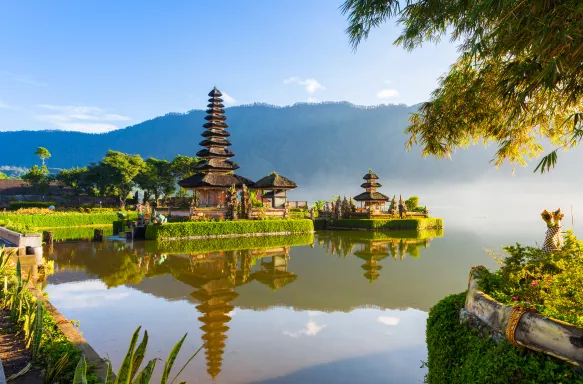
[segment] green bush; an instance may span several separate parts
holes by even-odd
[[[121,233],[125,232],[125,227],[126,221],[124,220],[115,220],[114,222],[113,220],[112,231],[114,233]]]
[[[497,343],[488,337],[480,337],[477,331],[460,322],[459,313],[465,302],[465,293],[448,296],[431,308],[427,322],[426,336],[428,353],[426,382],[430,384],[485,384],[570,383],[583,383],[583,376],[578,376],[573,366],[547,355],[515,347],[505,340]]]
[[[250,220],[228,221],[198,221],[179,223],[169,223],[162,225],[148,225],[146,229],[146,239],[158,239],[181,238],[238,234],[267,233],[279,233],[283,232],[296,233],[309,233],[314,231],[313,222],[308,219],[303,219],[295,220],[289,219],[287,220]]]
[[[565,321],[578,326],[583,327],[583,271],[583,244],[569,231],[565,237],[565,244],[563,249],[552,254],[544,254],[540,248],[530,247],[524,247],[519,244],[515,246],[503,247],[508,256],[501,260],[501,268],[493,274],[484,269],[480,271],[480,289],[498,301],[509,306],[518,303],[524,306],[534,306],[541,315]]]
[[[64,227],[70,227],[87,226],[103,224],[110,224],[114,221],[118,220],[117,213],[93,213],[55,212],[50,214],[24,215],[14,215],[8,214],[4,215],[0,215],[0,219],[11,221],[13,223],[18,223],[31,226],[35,228]],[[131,217],[137,217],[137,214],[133,213]]]
[[[3,227],[9,230],[23,234],[30,234],[37,233],[33,227],[27,224],[20,223],[16,222],[14,222],[0,218],[0,227]]]
[[[31,202],[17,201],[13,201],[8,203],[8,210],[13,211],[13,210],[17,210],[23,208],[47,208],[51,206],[56,206],[55,202]]]
[[[197,241],[183,240],[184,241],[160,240],[155,243],[146,243],[146,249],[152,248],[151,252],[159,252],[171,254],[174,253],[180,253],[224,251],[251,249],[258,249],[288,246],[299,246],[312,244],[314,240],[314,236],[311,232],[306,234],[262,236],[239,237],[229,238],[214,238]]]
[[[331,221],[331,227],[351,229],[382,230],[414,230],[416,231],[426,229],[443,228],[443,221],[439,218],[411,218],[407,219],[335,219]]]
[[[45,228],[42,230],[53,232],[53,240],[58,241],[77,240],[92,239],[94,234],[94,229],[99,229],[103,230],[103,236],[113,236],[113,229],[109,226],[99,226],[97,227],[91,227],[71,228],[65,227]]]

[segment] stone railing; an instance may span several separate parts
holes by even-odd
[[[561,321],[546,317],[534,312],[524,312],[519,309],[501,304],[483,292],[478,289],[479,274],[478,267],[471,270],[465,307],[462,311],[462,317],[476,318],[491,330],[499,335],[503,335],[513,344],[550,355],[583,368],[583,329]]]
[[[16,248],[24,248],[29,247],[36,248],[42,246],[42,239],[40,234],[23,234],[7,229],[3,227],[0,227],[0,238],[6,242],[12,244],[10,245]]]

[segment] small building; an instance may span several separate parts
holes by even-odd
[[[370,170],[363,178],[366,181],[360,186],[366,190],[362,193],[354,197],[354,200],[361,203],[361,208],[364,204],[364,207],[371,211],[376,211],[381,209],[390,199],[385,195],[377,191],[377,189],[383,186],[377,182],[378,176]]]
[[[225,121],[227,120],[223,103],[222,94],[216,87],[207,95],[210,96],[206,118],[207,123],[203,124],[205,131],[200,135],[205,139],[199,143],[203,148],[195,154],[202,159],[195,167],[196,174],[183,180],[178,183],[181,187],[194,192],[198,191],[200,195],[198,202],[198,207],[224,207],[226,203],[227,189],[234,185],[238,189],[242,189],[243,185],[251,187],[255,184],[249,179],[234,173],[239,167],[236,163],[229,159],[235,155],[228,147],[232,144],[227,138],[231,134],[226,130],[229,126]]]
[[[297,184],[294,182],[274,172],[273,171],[270,175],[263,178],[254,183],[253,189],[262,191],[262,199],[264,204],[269,203],[271,204],[271,208],[278,209],[284,209],[287,202],[287,191],[297,188]]]

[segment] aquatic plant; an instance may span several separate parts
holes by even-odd
[[[111,362],[107,359],[107,372],[105,384],[127,384],[134,383],[147,384],[151,382],[153,373],[155,369],[158,359],[153,359],[148,362],[142,370],[138,372],[141,366],[146,353],[148,338],[148,334],[146,330],[140,343],[138,345],[139,334],[141,329],[141,325],[135,331],[131,339],[129,347],[117,375],[114,380]],[[175,344],[164,364],[161,380],[161,384],[168,384],[172,368],[186,338],[186,334]],[[75,384],[87,383],[86,378],[87,364],[83,355],[78,362],[73,382]],[[170,384],[174,383],[178,377],[198,353],[203,349],[202,345],[187,361],[174,377]],[[179,384],[186,383],[181,381]]]

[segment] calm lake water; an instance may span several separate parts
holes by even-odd
[[[103,356],[109,355],[117,370],[125,353],[132,333],[139,324],[149,332],[148,358],[166,357],[174,344],[187,332],[188,337],[175,367],[180,367],[193,352],[206,342],[205,351],[197,356],[180,377],[195,383],[420,383],[426,373],[420,362],[426,359],[425,326],[428,309],[445,296],[465,290],[470,267],[481,264],[494,269],[496,264],[485,250],[520,241],[529,245],[544,238],[544,228],[537,222],[534,226],[506,227],[478,220],[469,227],[447,228],[442,232],[372,234],[365,232],[317,232],[312,239],[305,236],[285,242],[304,245],[237,250],[229,243],[222,249],[213,250],[199,241],[169,243],[110,241],[100,244],[86,242],[57,244],[49,258],[55,260],[55,274],[49,277],[46,289],[54,305],[68,318],[79,320],[84,337]]]

